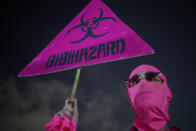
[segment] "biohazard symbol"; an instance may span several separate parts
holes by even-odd
[[[80,20],[81,24],[77,25],[69,30],[65,35],[66,36],[72,31],[77,28],[81,27],[82,31],[87,33],[86,34],[83,38],[80,38],[82,39],[75,41],[70,42],[72,43],[76,43],[80,42],[84,40],[88,37],[97,38],[105,35],[110,32],[106,32],[102,34],[94,34],[93,31],[95,29],[99,26],[99,22],[105,20],[110,20],[108,19],[115,21],[116,23],[116,19],[115,19],[112,17],[102,17],[103,15],[103,10],[99,8],[100,12],[100,14],[98,18],[95,17],[87,19],[87,21],[84,21],[84,17],[87,12],[82,15]]]

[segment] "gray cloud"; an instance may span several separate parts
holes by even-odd
[[[11,130],[20,131],[39,131],[44,130],[44,124],[48,122],[56,112],[62,108],[64,104],[64,100],[69,96],[71,92],[72,86],[67,83],[61,81],[50,79],[42,80],[44,79],[39,78],[20,80],[14,77],[7,79],[0,79],[0,105],[1,103],[0,116],[1,130],[6,131],[13,131]],[[121,112],[123,94],[121,92],[117,98],[114,94],[108,94],[101,89],[97,89],[89,94],[82,90],[78,90],[79,116],[79,121],[77,130],[93,131],[120,131],[118,130],[125,131],[129,130],[130,126],[126,121],[123,125],[121,120],[125,118],[118,118],[120,110]]]
[[[33,80],[28,80],[24,81],[24,83],[23,87],[22,87],[17,84],[17,80],[15,78],[12,78],[8,79],[1,79],[0,84],[1,90],[0,94],[1,100],[1,116],[0,121],[3,126],[1,126],[2,129],[6,131],[14,130],[23,131],[27,130],[31,131],[40,130],[44,130],[43,127],[45,122],[49,121],[52,115],[57,109],[57,107],[60,109],[64,103],[64,98],[70,93],[71,89],[70,85],[63,83],[59,81],[53,80],[44,81],[35,79]]]

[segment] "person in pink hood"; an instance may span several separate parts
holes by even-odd
[[[76,129],[78,118],[77,103],[77,99],[71,100],[73,99],[67,98],[69,99],[66,99],[64,108],[62,110],[55,114],[51,121],[46,124],[45,127],[46,131],[76,131]]]
[[[130,75],[128,80],[126,80],[126,85],[128,89],[128,92],[130,103],[132,106],[136,115],[136,120],[133,121],[133,127],[130,131],[180,131],[180,129],[176,127],[173,127],[168,129],[168,122],[170,119],[170,117],[168,113],[169,103],[172,97],[172,93],[170,89],[167,84],[167,81],[165,75],[156,68],[150,65],[140,65],[140,66],[134,69]]]

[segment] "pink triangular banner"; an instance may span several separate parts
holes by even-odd
[[[50,73],[74,68],[79,67],[102,63],[124,59],[150,54],[154,53],[153,49],[143,40],[130,28],[125,24],[113,13],[111,9],[104,4],[101,0],[93,0],[62,30],[53,40],[52,40],[46,48],[42,50],[40,54],[33,59],[18,75],[20,77],[31,76]]]

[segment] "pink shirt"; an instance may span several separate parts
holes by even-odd
[[[76,131],[76,125],[74,121],[73,120],[71,121],[68,119],[66,115],[65,115],[63,119],[58,115],[55,115],[50,122],[48,122],[45,126],[46,131]]]
[[[180,128],[173,126],[169,128],[168,131],[181,131]],[[138,131],[138,129],[133,127],[133,129],[132,127],[130,131]]]

